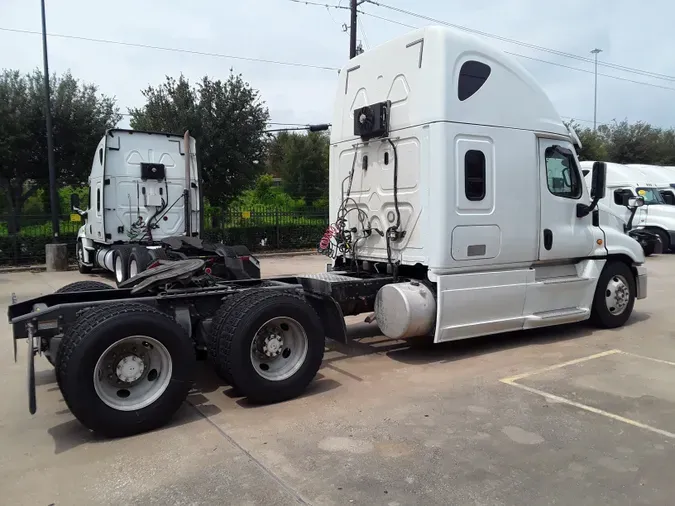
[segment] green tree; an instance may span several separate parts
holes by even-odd
[[[283,132],[271,141],[267,163],[268,167],[268,172],[279,175],[282,179],[284,190],[294,198],[305,198],[308,202],[324,198],[328,195],[329,155],[330,142],[328,136],[323,133],[314,132],[305,134]]]
[[[226,207],[233,198],[252,185],[262,171],[266,144],[264,131],[269,118],[268,109],[261,100],[258,91],[254,89],[238,75],[231,74],[226,81],[212,80],[205,76],[195,87],[182,75],[177,80],[169,77],[159,86],[151,86],[142,92],[147,102],[143,107],[130,110],[132,128],[179,133],[189,130],[197,142],[197,155],[204,183],[203,192],[211,204]]]
[[[659,163],[661,148],[660,143],[663,130],[641,121],[631,124],[625,120],[607,125],[602,125],[598,130],[601,135],[605,137],[606,141],[609,161],[625,164],[631,163],[654,164]]]
[[[577,148],[577,153],[579,157],[580,161],[590,160],[595,161],[606,161],[608,156],[605,136],[587,127],[582,128],[573,122],[570,126],[572,126],[577,134],[582,145],[581,149]]]
[[[44,102],[43,74],[37,70],[24,76],[18,71],[5,69],[0,74],[0,166],[0,187],[9,216],[8,225],[10,232],[18,231],[21,212],[27,200],[41,189],[48,187],[48,172]],[[68,72],[59,77],[53,75],[50,80],[55,162],[58,184],[63,185],[78,184],[87,179],[93,156],[93,150],[107,128],[114,127],[122,118],[113,98],[99,94],[96,85],[79,82]]]

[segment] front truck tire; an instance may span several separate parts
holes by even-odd
[[[196,363],[194,345],[181,326],[163,312],[141,303],[121,302],[91,309],[82,315],[63,337],[57,359],[57,378],[64,400],[75,417],[87,428],[106,437],[124,437],[152,430],[166,424],[184,402],[193,383]]]
[[[240,394],[255,403],[272,403],[284,401],[299,396],[315,377],[322,363],[325,343],[325,333],[319,317],[313,307],[300,294],[261,289],[252,289],[248,291],[225,300],[223,305],[214,318],[211,334],[210,352],[215,359],[217,370]]]
[[[84,249],[83,245],[82,240],[77,240],[76,245],[76,257],[78,265],[78,271],[82,274],[88,274],[92,272],[92,267],[84,264]]]
[[[670,251],[673,246],[670,240],[670,236],[665,230],[657,228],[652,229],[648,229],[658,235],[662,244],[663,253]]]
[[[609,329],[623,326],[631,316],[636,298],[636,284],[635,275],[632,270],[626,263],[615,260],[609,260],[605,266],[599,278],[595,293],[591,316],[592,322],[599,327]]]

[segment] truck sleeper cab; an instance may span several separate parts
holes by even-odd
[[[334,269],[369,269],[418,278],[417,288],[382,288],[374,312],[384,334],[399,338],[430,327],[435,342],[584,320],[601,314],[605,324],[620,325],[628,319],[634,296],[645,297],[644,255],[639,244],[615,227],[600,227],[594,207],[604,190],[601,177],[592,202],[573,147],[574,134],[568,130],[541,88],[517,62],[472,36],[443,28],[433,27],[419,30],[356,57],[341,71],[332,125],[330,171],[331,215],[336,221],[326,253],[335,258]],[[619,308],[603,295],[617,278],[631,301]],[[424,306],[423,316],[416,308]]]

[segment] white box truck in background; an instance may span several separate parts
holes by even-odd
[[[209,258],[215,274],[226,278],[259,277],[259,263],[244,246],[227,247],[221,244],[208,244],[201,241],[202,221],[201,183],[197,164],[195,139],[186,134],[182,135],[132,130],[112,129],[107,131],[95,151],[89,181],[89,200],[87,210],[81,210],[77,194],[71,197],[72,208],[86,221],[77,234],[76,255],[80,272],[86,274],[94,268],[102,268],[114,273],[117,284],[121,283],[159,261],[198,257]]]
[[[348,342],[344,316],[373,312],[383,335],[396,339],[427,335],[439,342],[592,319],[598,325],[609,329],[625,324],[637,300],[646,296],[647,278],[641,246],[617,227],[601,226],[597,205],[605,190],[605,164],[596,163],[590,195],[574,152],[573,137],[540,87],[516,61],[482,41],[453,29],[432,27],[417,30],[356,57],[343,68],[339,76],[331,138],[330,167],[330,208],[336,219],[320,243],[320,250],[333,257],[332,272],[259,280],[222,281],[204,276],[201,262],[189,260],[142,273],[113,291],[53,294],[13,305],[8,309],[15,340],[29,338],[29,355],[48,351],[55,359],[59,386],[71,411],[90,429],[108,435],[129,435],[165,424],[187,396],[194,377],[194,349],[207,350],[219,374],[245,397],[261,402],[275,402],[299,395],[320,368],[326,339]],[[34,378],[29,360],[30,408],[35,411]]]

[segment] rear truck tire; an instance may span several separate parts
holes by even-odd
[[[67,293],[80,292],[104,290],[112,290],[114,288],[107,284],[102,282],[90,280],[85,280],[68,284],[55,291],[55,293]],[[55,358],[51,358],[51,354],[45,354],[45,357],[52,366],[55,366]]]
[[[113,271],[117,285],[129,279],[128,268],[129,265],[130,249],[126,247],[119,247],[114,249],[113,258]]]
[[[59,386],[65,401],[74,416],[87,428],[106,437],[124,437],[155,429],[166,424],[181,406],[193,384],[196,363],[194,345],[181,326],[164,313],[144,304],[129,302],[122,302],[95,308],[83,314],[65,334],[58,352],[56,373]]]
[[[91,280],[84,280],[71,283],[55,291],[55,293],[64,293],[83,292],[88,291],[109,290],[113,290],[113,287],[103,282]]]
[[[605,266],[599,278],[595,293],[591,317],[593,323],[599,327],[609,329],[623,326],[631,316],[636,297],[636,285],[635,276],[631,268],[623,262],[610,260]]]
[[[81,240],[76,241],[76,257],[78,265],[78,271],[82,274],[88,274],[92,272],[92,267],[84,264],[84,250],[83,245]]]
[[[238,303],[242,299],[250,295],[247,291],[232,295],[226,298],[214,315],[211,328],[208,339],[207,346],[208,357],[212,363],[217,376],[227,384],[234,387],[233,383],[233,379],[224,365],[219,359],[220,355],[220,336],[224,327],[225,323],[228,319],[231,311]]]
[[[256,403],[271,403],[284,401],[299,396],[314,378],[322,363],[325,343],[325,333],[318,315],[311,305],[300,294],[260,289],[253,289],[227,299],[214,318],[212,329],[210,351],[214,353],[217,371],[243,396]]]
[[[131,252],[129,256],[128,270],[127,270],[129,279],[146,270],[153,260],[148,250],[145,247],[137,246],[132,248]]]

